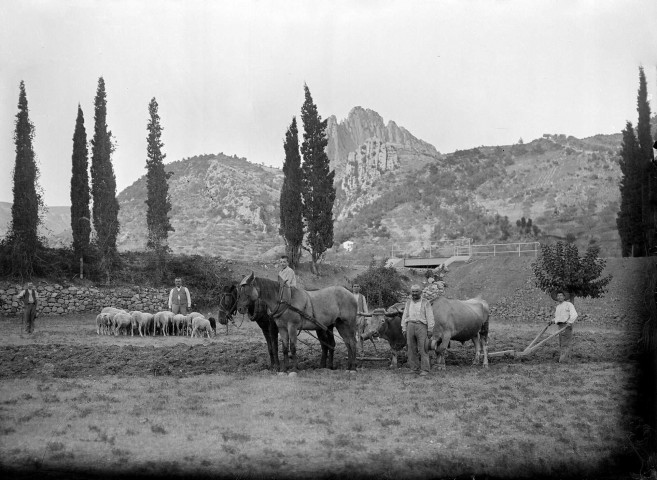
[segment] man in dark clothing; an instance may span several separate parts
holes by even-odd
[[[24,304],[23,323],[25,332],[29,334],[33,333],[34,325],[38,303],[38,297],[37,292],[32,282],[28,282],[24,290],[18,293],[18,298],[22,300]]]

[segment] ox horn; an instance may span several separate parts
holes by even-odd
[[[252,283],[255,277],[253,270],[250,275],[247,276],[241,281],[240,286],[248,285]]]

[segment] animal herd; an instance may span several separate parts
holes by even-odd
[[[329,287],[313,291],[306,291],[293,287],[290,303],[283,302],[280,297],[278,283],[251,274],[243,279],[239,284],[225,287],[220,300],[219,322],[224,323],[237,311],[247,315],[259,325],[267,342],[272,368],[284,370],[297,368],[296,341],[298,333],[302,330],[315,330],[322,349],[320,368],[333,368],[333,355],[335,347],[333,328],[337,329],[348,351],[347,370],[356,369],[357,336],[362,351],[362,341],[378,337],[389,341],[392,353],[391,367],[397,367],[397,354],[406,346],[406,338],[402,335],[401,320],[405,304],[400,302],[387,309],[377,309],[368,316],[364,316],[367,324],[361,328],[357,325],[357,305],[353,295],[345,287]],[[489,305],[479,297],[463,301],[439,297],[432,302],[435,324],[432,338],[425,347],[436,352],[438,369],[443,370],[445,366],[445,354],[452,340],[461,342],[472,341],[476,350],[473,364],[478,364],[483,356],[483,366],[488,367],[487,345],[489,322]],[[283,365],[278,364],[278,338],[280,333],[283,352]]]
[[[213,317],[207,318],[202,313],[194,312],[187,315],[175,314],[169,311],[161,311],[154,314],[137,311],[128,311],[112,307],[106,307],[96,316],[96,331],[98,335],[116,335],[122,334],[134,336],[136,331],[141,337],[158,334],[166,336],[171,335],[195,336],[216,335],[216,322]]]
[[[280,298],[279,283],[250,274],[241,283],[224,287],[219,302],[219,323],[226,325],[236,312],[246,314],[259,325],[266,340],[272,369],[280,370],[297,369],[296,339],[301,330],[314,330],[322,350],[319,368],[333,368],[333,359],[336,342],[333,331],[335,327],[348,350],[347,370],[356,370],[357,346],[364,340],[382,338],[389,342],[392,354],[391,367],[398,367],[397,355],[406,346],[406,339],[402,333],[401,322],[405,304],[400,302],[386,309],[376,309],[365,317],[365,325],[357,325],[358,315],[356,301],[350,291],[340,286],[328,287],[314,291],[307,291],[293,287],[289,303]],[[433,336],[424,347],[437,353],[437,367],[442,371],[445,367],[445,355],[451,341],[472,341],[476,349],[473,364],[478,364],[483,355],[483,365],[488,366],[487,344],[489,320],[489,308],[487,303],[479,297],[463,301],[440,297],[432,301],[435,324]],[[97,334],[161,335],[216,336],[216,320],[197,312],[184,315],[163,311],[154,314],[135,311],[128,311],[106,306],[96,318]],[[279,364],[278,353],[279,335],[283,352],[283,365]]]

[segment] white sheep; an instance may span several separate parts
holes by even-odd
[[[192,338],[197,331],[201,332],[205,332],[209,339],[211,331],[213,332],[211,324],[209,320],[202,316],[200,317],[197,316],[192,319]],[[199,332],[199,336],[203,336],[200,334]]]
[[[143,337],[143,332],[148,333],[149,328],[154,316],[150,313],[146,313],[137,311],[130,312],[132,323],[132,329],[137,328],[139,335]]]
[[[160,326],[162,330],[164,336],[168,336],[167,332],[168,328],[172,321],[173,317],[173,313],[169,311],[160,311],[155,314],[153,319],[154,323],[153,335],[155,335],[155,332],[158,326]]]
[[[181,330],[185,335],[187,331],[187,316],[180,314],[175,314],[172,319],[173,326],[173,330],[174,334],[179,335]]]
[[[118,312],[114,317],[114,336],[118,335],[118,334],[121,329],[125,329],[127,335],[127,330],[130,329],[131,336],[133,335],[132,328],[132,319],[130,315],[126,312]]]

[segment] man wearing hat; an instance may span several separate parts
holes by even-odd
[[[422,376],[428,375],[430,368],[430,361],[426,340],[432,336],[435,322],[434,319],[432,306],[428,300],[422,297],[422,287],[416,283],[411,286],[411,297],[406,302],[405,308],[402,317],[401,324],[402,332],[407,337],[408,357],[409,367],[413,372],[418,373]],[[420,362],[418,362],[418,350],[420,355]]]
[[[559,334],[559,338],[560,354],[559,363],[568,363],[572,346],[573,330],[573,325],[578,316],[573,304],[566,300],[565,292],[559,290],[556,294],[557,305],[554,318],[550,323],[555,323],[559,329],[566,327],[564,331]]]
[[[33,333],[34,325],[38,303],[38,297],[37,292],[32,282],[28,282],[23,290],[18,293],[17,297],[23,301],[24,305],[23,321],[25,330],[25,332],[29,334]]]

